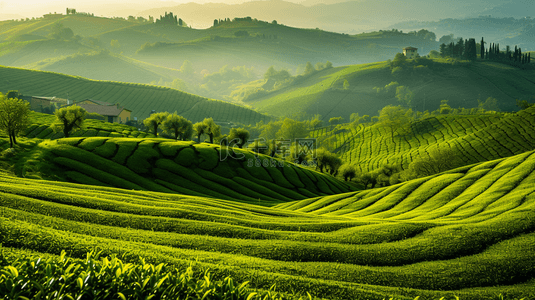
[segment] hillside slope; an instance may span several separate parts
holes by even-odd
[[[535,149],[535,134],[532,129],[535,124],[535,106],[512,114],[441,115],[415,121],[392,133],[392,128],[379,124],[366,123],[355,126],[348,124],[338,126],[330,131],[326,128],[310,132],[310,136],[319,139],[320,143],[329,143],[344,161],[352,164],[362,172],[368,172],[382,167],[387,164],[406,169],[412,161],[420,158],[427,159],[432,151],[438,150],[451,149],[465,165],[511,156]]]
[[[163,192],[231,200],[267,205],[325,195],[330,195],[354,190],[356,189],[327,175],[263,155],[257,160],[252,152],[240,149],[224,148],[211,144],[173,141],[168,139],[85,137],[79,137],[45,141],[37,145],[32,151],[32,155],[18,160],[14,169],[23,170],[22,177],[43,178],[119,188]]]
[[[386,188],[308,199],[271,208],[208,198],[128,190],[17,178],[0,173],[0,234],[3,250],[15,252],[34,251],[58,255],[63,248],[73,257],[85,258],[86,252],[96,247],[105,255],[117,255],[128,261],[143,257],[150,263],[165,263],[177,267],[189,266],[193,260],[195,267],[210,268],[215,279],[231,276],[238,281],[249,281],[252,287],[267,289],[275,284],[278,291],[331,299],[413,299],[417,296],[427,299],[458,296],[462,299],[493,299],[500,293],[508,299],[531,298],[535,296],[535,249],[533,245],[535,238],[535,187],[532,183],[535,178],[535,153],[528,153]]]
[[[98,81],[55,73],[21,69],[0,66],[0,91],[18,90],[25,95],[38,96],[52,96],[79,101],[87,99],[91,99],[114,103],[119,103],[132,111],[132,117],[143,119],[149,116],[151,110],[175,112],[194,122],[210,117],[219,122],[230,122],[246,124],[254,124],[262,120],[270,120],[268,116],[258,113],[250,109],[225,102],[212,100],[173,89],[149,85],[104,81]]]
[[[498,99],[499,108],[505,111],[517,111],[516,99],[529,99],[535,92],[535,72],[532,68],[524,69],[493,62],[459,62],[453,63],[440,59],[418,59],[409,61],[401,67],[401,71],[393,75],[389,63],[383,62],[347,66],[324,70],[297,82],[292,85],[247,102],[262,112],[278,116],[290,115],[297,112],[305,112],[311,115],[319,113],[325,122],[331,118],[341,116],[347,120],[352,112],[362,115],[378,115],[378,111],[388,104],[400,105],[395,96],[395,89],[389,92],[377,92],[374,87],[382,88],[392,82],[398,82],[399,86],[407,86],[414,94],[411,104],[413,109],[421,111],[438,109],[442,100],[449,100],[448,104],[453,108],[463,107],[470,108],[478,106],[478,99],[485,101],[489,96]],[[346,79],[349,85],[345,90],[343,84]]]
[[[38,19],[21,22],[6,21],[0,22],[0,43],[5,42],[13,46],[22,47],[23,43],[38,43],[38,39],[49,38],[55,26],[59,23],[81,37],[78,44],[82,52],[87,52],[87,48],[107,49],[121,52],[125,55],[173,68],[180,68],[184,60],[190,60],[198,72],[204,69],[215,72],[225,65],[254,67],[260,70],[265,70],[271,65],[295,69],[299,64],[329,60],[338,65],[386,60],[409,44],[419,48],[425,54],[439,46],[437,42],[410,34],[398,32],[394,33],[379,32],[360,34],[354,36],[315,29],[302,29],[251,19],[224,22],[206,29],[198,29],[180,26],[160,26],[153,24],[78,15],[65,16],[57,14]],[[162,46],[156,51],[142,51],[137,55],[138,50],[143,50],[143,45]],[[21,67],[15,59],[5,58],[3,64]],[[32,56],[27,56],[24,51],[19,51],[18,55],[29,60]],[[113,39],[118,42],[117,47],[110,46]],[[220,16],[221,19],[239,17],[240,16]],[[24,50],[31,50],[35,46],[27,46]],[[59,56],[49,52],[50,58]]]

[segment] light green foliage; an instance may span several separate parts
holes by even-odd
[[[193,126],[192,122],[181,116],[180,116],[175,113],[168,115],[165,119],[161,124],[163,129],[166,133],[173,134],[176,140],[186,141],[190,139],[193,133]]]
[[[29,122],[28,118],[29,112],[29,104],[25,101],[15,98],[9,98],[9,94],[5,96],[0,92],[0,130],[4,131],[9,137],[10,143],[10,147],[13,148],[13,145],[17,143],[16,136],[25,131],[27,127]]]
[[[403,105],[407,107],[411,107],[412,102],[414,98],[414,92],[411,91],[408,87],[404,86],[397,86],[396,89],[396,94],[395,96],[398,102],[402,103]]]
[[[202,123],[204,124],[204,129],[203,133],[209,136],[210,140],[210,143],[214,144],[214,138],[218,138],[221,134],[221,126],[216,124],[213,119],[214,118],[205,118]],[[196,133],[199,134],[199,131]]]
[[[357,176],[355,167],[347,163],[340,166],[339,171],[340,175],[344,178],[345,181],[350,181]]]
[[[282,300],[287,298],[277,293],[265,292],[258,293],[250,291],[248,287],[248,282],[236,283],[230,276],[220,280],[213,278],[209,270],[194,270],[191,266],[181,270],[170,267],[163,263],[156,265],[150,264],[140,257],[133,263],[124,262],[115,255],[101,257],[101,252],[88,252],[84,260],[72,259],[64,251],[58,256],[51,256],[44,258],[34,254],[30,257],[12,257],[7,253],[1,252],[1,259],[5,264],[4,271],[0,278],[0,293],[10,298],[30,299],[37,295],[54,295],[59,298],[83,299],[88,296],[96,300],[108,299],[113,296],[122,299],[135,299],[146,298],[174,299],[195,297],[202,294],[205,300],[217,299],[223,294],[231,294],[235,300]],[[63,280],[55,280],[56,274],[61,274]],[[32,279],[26,278],[32,275]]]
[[[334,175],[338,172],[338,168],[342,165],[342,162],[340,158],[339,158],[334,154],[324,148],[320,148],[316,150],[316,158],[317,168],[319,168],[320,172],[323,172],[324,168],[332,175]]]
[[[81,129],[85,119],[85,115],[87,114],[86,110],[81,107],[76,105],[61,108],[54,113],[56,117],[56,121],[55,128],[59,129],[63,131],[65,137],[69,137],[72,131],[77,129]]]
[[[442,100],[440,106],[439,110],[440,114],[448,114],[452,112],[452,110],[451,106],[448,105],[448,100]]]
[[[248,141],[250,136],[249,131],[243,128],[231,128],[230,132],[227,138],[228,138],[229,142],[236,140],[236,144],[237,144],[239,148],[243,148],[243,145]]]
[[[342,123],[344,119],[341,117],[334,117],[329,119],[329,124],[332,125],[336,125]]]
[[[158,134],[158,127],[166,120],[170,113],[166,112],[161,112],[159,113],[155,113],[151,115],[143,121],[143,124],[151,130],[152,130],[152,132],[156,137]]]
[[[301,138],[305,137],[308,133],[306,122],[296,121],[289,118],[285,118],[282,122],[280,129],[276,133],[277,138],[290,139],[293,143],[296,138]],[[268,139],[267,135],[265,138]]]
[[[464,164],[463,160],[458,157],[458,153],[453,149],[445,149],[435,148],[437,149],[430,150],[427,158],[425,157],[421,157],[411,162],[408,169],[408,175],[415,178],[428,176],[452,169],[458,167],[463,166]]]
[[[500,111],[500,110],[497,99],[492,97],[488,97],[483,103],[482,101],[478,100],[478,107],[483,110],[490,111]]]
[[[379,113],[379,122],[381,125],[390,129],[393,138],[395,132],[396,132],[402,128],[408,126],[411,121],[413,120],[412,111],[411,109],[407,109],[400,106],[390,106],[390,105],[383,108]]]
[[[180,71],[186,75],[190,76],[194,73],[194,69],[191,62],[189,60],[185,60],[182,65],[180,69]]]
[[[305,76],[313,74],[316,70],[315,69],[310,62],[307,62],[305,67],[303,75],[305,75]]]

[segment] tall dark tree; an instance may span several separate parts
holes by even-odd
[[[480,51],[481,59],[484,59],[485,49],[484,43],[485,44],[483,37],[482,37],[480,45],[480,48],[481,46]]]
[[[446,55],[446,50],[447,52],[446,48],[447,48],[446,44],[442,43],[441,45],[440,43],[440,55],[443,57],[447,56]]]
[[[464,41],[462,37],[460,37],[456,45],[455,46],[455,52],[453,56],[455,57],[462,58],[464,53]]]

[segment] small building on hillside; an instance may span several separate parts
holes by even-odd
[[[418,57],[418,53],[417,52],[418,48],[410,47],[406,47],[404,48],[403,49],[403,54],[407,57],[405,58],[412,59]]]
[[[90,104],[106,106],[112,106],[117,104],[115,104],[98,100],[88,99],[86,99],[81,101],[76,102],[77,105],[82,104]]]
[[[54,112],[55,108],[68,103],[67,99],[52,97],[30,96],[32,97],[24,97],[22,98],[30,103],[30,109],[37,112],[46,113],[50,113]]]
[[[87,104],[86,100],[82,101],[75,104],[85,109],[89,113],[96,113],[100,115],[104,116],[106,121],[112,123],[125,123],[131,119],[131,112],[133,111],[127,109],[123,107],[118,104],[105,105],[91,104]]]

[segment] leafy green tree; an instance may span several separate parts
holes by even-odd
[[[281,128],[282,124],[282,121],[270,121],[270,122],[262,126],[262,130],[260,134],[260,137],[265,139],[268,140],[272,140],[277,138],[277,134]]]
[[[449,114],[453,111],[451,107],[447,104],[448,102],[448,100],[441,100],[441,103],[439,109],[439,113],[442,114]]]
[[[143,123],[145,126],[152,129],[154,135],[157,136],[158,131],[158,127],[164,122],[169,114],[168,112],[161,112],[159,113],[154,113],[144,120]]]
[[[15,98],[19,99],[22,95],[18,90],[11,90],[5,95],[6,99]]]
[[[16,98],[9,98],[0,93],[0,129],[8,134],[10,141],[10,147],[13,148],[13,144],[17,144],[16,137],[17,135],[25,130],[29,122],[28,117],[30,109],[29,108],[29,103],[23,100]]]
[[[330,125],[334,125],[339,124],[343,122],[343,118],[341,117],[334,117],[329,119],[329,123]]]
[[[213,143],[215,138],[219,137],[221,134],[221,126],[217,125],[214,121],[213,118],[205,118],[203,121],[204,126],[205,124],[204,130],[204,134],[208,135],[210,139],[210,143]]]
[[[194,131],[197,135],[197,139],[198,143],[200,143],[200,139],[201,135],[206,134],[206,124],[203,122],[196,122],[198,123],[193,124],[193,129]]]
[[[401,67],[406,64],[407,60],[406,56],[402,53],[397,53],[394,58],[391,62],[390,66],[392,70],[393,69],[397,67]]]
[[[443,149],[437,148],[428,152],[429,157],[421,157],[413,161],[409,166],[408,171],[411,175],[410,174],[410,178],[414,178],[423,177],[435,174],[459,167],[464,165],[464,163],[458,154],[454,150],[450,149]]]
[[[164,121],[160,124],[165,132],[174,134],[176,140],[181,140],[185,141],[191,138],[192,130],[193,127],[192,122],[183,117],[183,116],[178,115],[176,111],[175,113],[168,115]]]
[[[390,105],[383,108],[379,113],[379,124],[385,127],[390,128],[391,132],[392,140],[395,133],[401,128],[408,124],[412,119],[412,109],[406,109],[400,106],[392,106]]]
[[[237,144],[239,148],[243,148],[244,144],[249,140],[250,135],[249,131],[243,128],[231,128],[228,138],[229,141],[236,139],[240,140]]]
[[[357,122],[355,123],[359,123],[360,119],[359,113],[352,113],[350,116],[350,122],[352,123]]]
[[[301,138],[305,137],[308,133],[306,122],[302,122],[294,120],[286,117],[283,121],[279,130],[276,137],[289,139],[293,142],[297,138]]]
[[[331,175],[336,175],[340,166],[342,165],[342,163],[341,159],[337,157],[337,156],[326,149],[324,148],[320,148],[316,150],[316,159],[315,157],[317,169],[318,167],[322,174],[325,168]]]
[[[347,164],[344,164],[340,167],[339,172],[343,177],[345,181],[350,181],[354,178],[356,177],[356,169],[353,165],[349,164],[345,163]]]
[[[489,97],[483,102],[478,99],[478,107],[481,109],[488,111],[500,111],[497,98]]]
[[[412,102],[414,98],[414,94],[408,87],[404,86],[397,86],[396,89],[396,97],[397,101],[403,104],[408,107],[410,107]]]
[[[69,137],[71,132],[75,129],[79,129],[82,128],[83,123],[85,119],[87,112],[84,108],[76,105],[61,108],[54,113],[56,117],[56,121],[55,128],[61,128],[63,132],[65,137]]]
[[[535,103],[528,102],[527,100],[522,100],[516,99],[516,106],[518,107],[522,110],[526,109],[534,105],[535,105]],[[532,97],[532,100],[535,100],[534,97]]]
[[[322,117],[319,115],[315,115],[313,119],[309,121],[309,126],[307,126],[311,129],[316,129],[322,127],[323,123],[323,122],[320,118]]]
[[[304,73],[305,77],[306,75],[310,75],[314,73],[316,71],[312,64],[309,62],[307,62],[305,68]]]
[[[181,72],[186,75],[190,75],[194,74],[194,69],[191,62],[189,60],[185,60],[182,65],[180,69]]]

